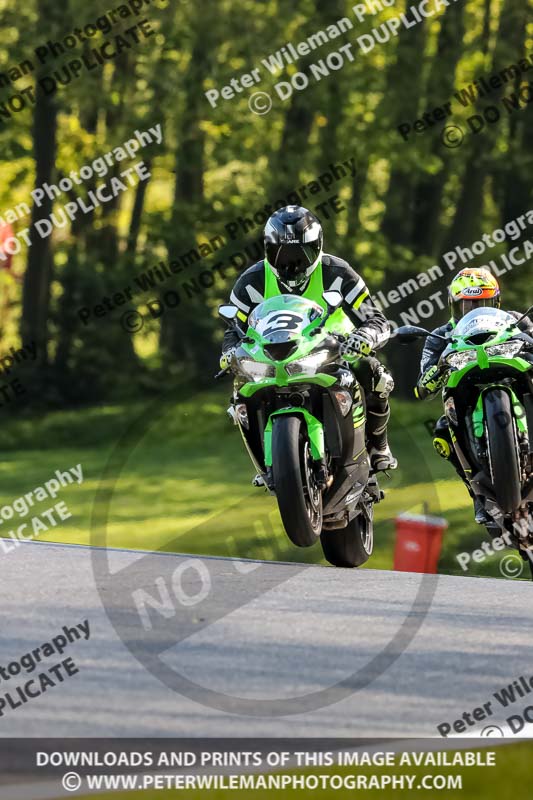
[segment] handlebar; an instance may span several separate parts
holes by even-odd
[[[218,380],[223,377],[230,372],[230,368],[229,367],[219,371],[214,377],[215,380]]]
[[[438,368],[438,375],[444,375],[447,373],[452,372],[456,369],[452,365],[441,359],[440,358],[436,365]]]

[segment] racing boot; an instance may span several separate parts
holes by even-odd
[[[374,472],[396,469],[398,465],[397,459],[393,456],[388,443],[387,430],[387,426],[390,416],[390,408],[387,398],[380,398],[377,405],[375,397],[370,398],[374,401],[367,404],[367,429],[369,441],[369,453],[371,466]]]
[[[396,469],[398,465],[398,461],[393,455],[387,442],[384,447],[379,448],[376,446],[372,446],[369,453],[371,466],[374,472]]]
[[[387,429],[390,416],[389,396],[394,387],[394,380],[387,368],[375,359],[368,359],[368,363],[372,371],[372,391],[366,395],[367,404],[366,413],[367,421],[366,428],[367,432],[371,467],[374,472],[396,469],[398,465],[397,459],[393,456],[388,443]]]
[[[475,523],[482,525],[494,525],[494,521],[485,509],[479,497],[475,496],[474,501]]]

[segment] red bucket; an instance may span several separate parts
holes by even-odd
[[[418,515],[403,513],[396,518],[396,541],[394,557],[394,570],[421,573],[436,573],[442,545],[443,534],[448,525],[447,521],[443,518],[425,515]]]

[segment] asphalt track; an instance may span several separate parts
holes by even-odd
[[[533,676],[533,587],[529,582],[446,576],[427,576],[422,598],[420,575],[368,570],[346,570],[262,562],[236,563],[228,559],[203,559],[215,597],[188,609],[187,625],[178,638],[172,635],[176,619],[162,619],[144,639],[128,600],[133,586],[153,587],[154,575],[167,575],[190,560],[190,556],[113,551],[110,555],[114,576],[103,592],[109,615],[96,588],[90,548],[30,542],[0,556],[0,594],[2,621],[0,666],[17,659],[58,634],[62,627],[89,619],[91,639],[70,644],[62,658],[72,657],[81,672],[0,718],[0,737],[315,737],[438,737],[437,724],[455,719],[492,699],[492,694],[521,675]],[[143,641],[144,656],[160,652],[167,667],[177,670],[202,690],[222,693],[230,710],[235,696],[259,703],[266,716],[232,713],[201,704],[166,687],[131,654],[109,620],[121,623],[121,630]],[[494,708],[495,714],[466,731],[475,736],[491,722],[508,734],[504,720],[533,702],[533,692],[507,710]],[[328,705],[280,717],[279,707],[294,711],[295,696],[304,707],[308,696],[344,681],[349,687],[324,693]],[[382,672],[376,675],[376,656],[385,651],[389,663],[378,662]],[[0,681],[2,694],[22,680]]]

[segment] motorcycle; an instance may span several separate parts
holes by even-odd
[[[236,323],[238,309],[230,305],[219,306],[219,314],[241,338],[228,369],[220,371],[216,377],[232,372],[234,376],[234,392],[228,412],[239,429],[250,457],[258,474],[255,485],[264,485],[276,498],[284,528],[291,542],[298,547],[309,547],[319,540],[328,563],[341,567],[358,567],[367,561],[373,550],[373,508],[384,496],[371,469],[365,435],[366,414],[364,393],[340,354],[340,343],[356,324],[340,292],[330,291],[323,294],[324,306],[301,297],[281,295],[263,301],[251,313],[245,335]]]
[[[444,409],[456,455],[468,479],[472,491],[481,501],[492,522],[486,526],[491,537],[500,536],[517,548],[524,559],[529,561],[533,578],[533,339],[519,329],[518,322],[533,312],[533,306],[519,320],[502,310],[482,306],[467,313],[447,337],[439,336],[416,326],[399,327],[396,334],[400,342],[407,343],[430,336],[444,339],[447,345],[440,358],[438,368],[447,375],[442,394]]]

